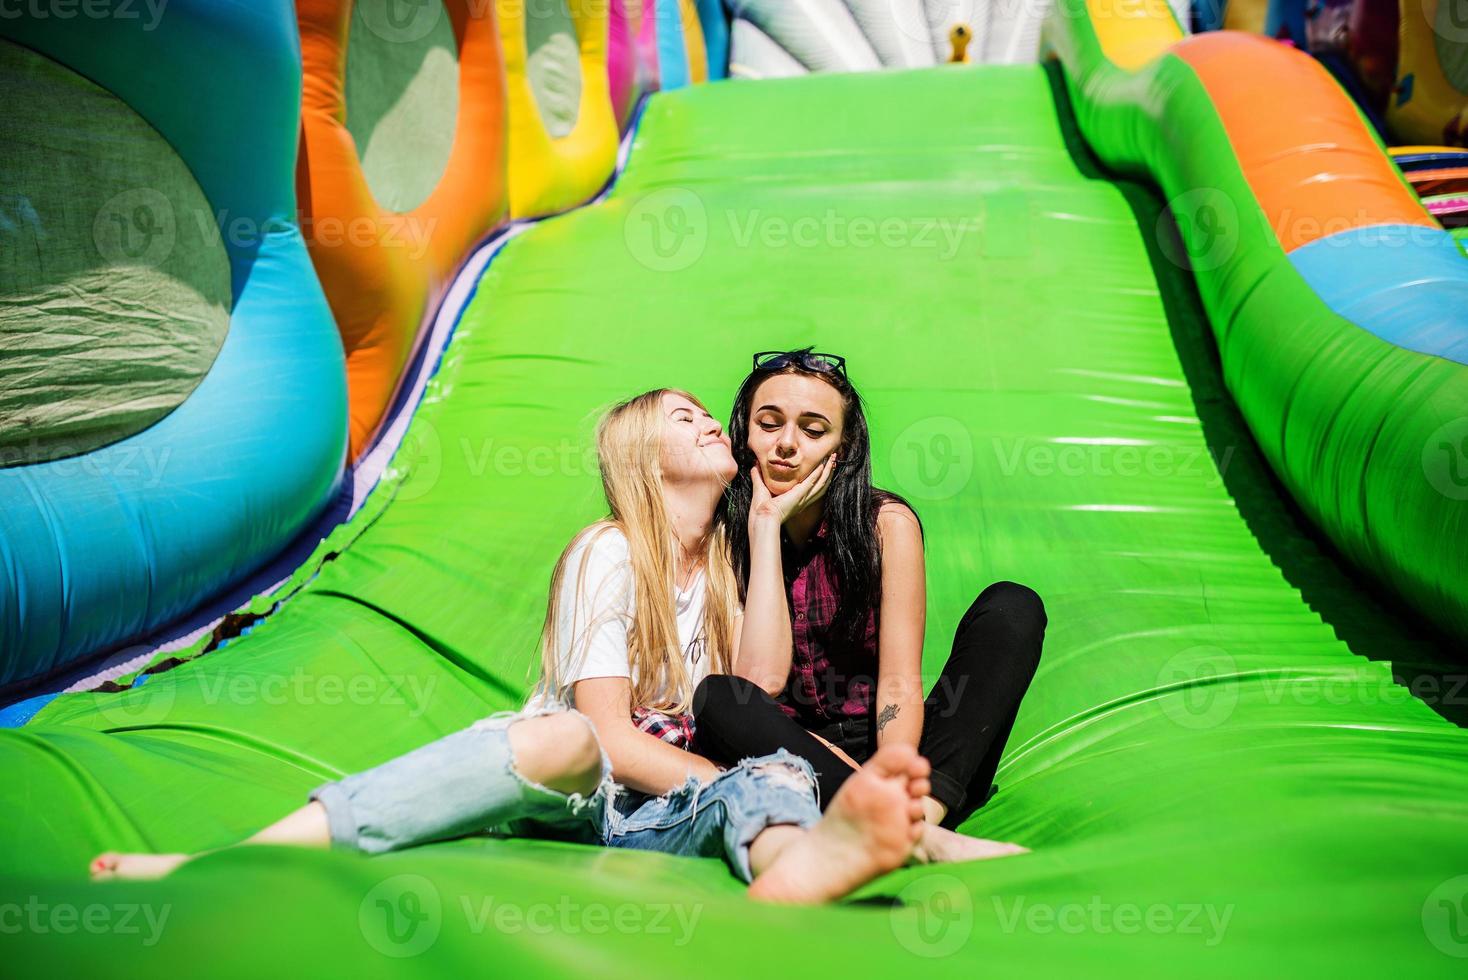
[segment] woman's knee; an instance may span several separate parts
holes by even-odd
[[[974,601],[960,623],[954,649],[984,650],[986,658],[998,649],[1026,661],[1031,674],[1038,666],[1048,620],[1043,601],[1035,590],[1013,581],[998,581],[985,588]],[[985,641],[982,645],[959,643],[965,633],[982,625]]]
[[[588,795],[596,790],[602,778],[602,750],[593,725],[587,717],[575,712],[565,711],[523,719],[509,726],[507,732],[516,769],[525,778],[560,792]]]
[[[1003,580],[991,584],[981,592],[971,605],[964,618],[966,624],[982,614],[994,614],[1018,630],[1043,633],[1048,621],[1043,601],[1037,592],[1028,586],[1011,581]]]
[[[698,726],[717,725],[734,715],[741,708],[748,706],[755,695],[755,685],[746,679],[738,676],[722,674],[713,674],[704,678],[695,689],[693,700],[693,712]]]

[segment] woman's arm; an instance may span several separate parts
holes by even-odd
[[[904,743],[917,747],[923,727],[924,700],[921,670],[926,608],[926,595],[923,547],[919,523],[910,508],[890,502],[879,510],[877,525],[882,558],[882,580],[878,645],[877,715],[875,720],[877,745]]]
[[[746,592],[743,628],[736,641],[733,672],[751,681],[773,696],[783,691],[792,667],[793,637],[785,588],[780,533],[785,521],[823,498],[836,465],[836,455],[834,451],[794,487],[778,497],[771,495],[756,464],[751,470],[753,493],[747,528],[750,548],[750,579]]]
[[[614,780],[626,786],[648,794],[661,795],[683,786],[689,776],[695,776],[705,782],[712,780],[720,770],[708,759],[672,745],[636,727],[631,721],[631,684],[627,677],[595,677],[577,681],[573,687],[575,706],[593,722],[600,742],[612,763]]]
[[[733,672],[751,681],[771,695],[778,695],[785,687],[792,665],[793,636],[784,583],[780,535],[782,521],[779,515],[752,512],[749,525],[750,551],[750,575],[741,627],[736,634]]]

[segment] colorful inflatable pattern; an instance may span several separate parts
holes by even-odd
[[[99,326],[147,309],[128,305],[128,288],[141,265],[177,281],[189,275],[170,272],[173,251],[191,249],[201,231],[208,244],[196,300],[179,307],[198,343],[218,329],[197,312],[199,301],[228,315],[227,331],[212,362],[186,357],[179,366],[192,375],[206,362],[208,370],[166,416],[118,440],[71,457],[0,468],[0,686],[42,675],[171,622],[264,563],[318,514],[341,480],[347,441],[347,398],[342,345],[296,218],[294,186],[302,84],[297,30],[290,3],[223,4],[208,0],[181,0],[156,19],[5,17],[0,24],[8,51],[21,47],[50,62],[47,73],[108,92],[154,130],[150,154],[110,159],[107,167],[130,166],[132,191],[121,191],[96,213],[97,240],[76,242],[97,272],[72,282]],[[197,183],[198,193],[154,191],[154,164],[163,152],[172,153]],[[48,385],[35,389],[36,400],[73,383],[86,362],[60,356],[45,366]],[[132,351],[109,349],[108,360],[160,356],[140,326]],[[215,297],[210,252],[218,248],[227,267],[228,297]],[[24,125],[8,107],[0,113],[7,127]],[[43,175],[25,174],[20,189]],[[92,150],[105,158],[107,142]],[[37,234],[46,250],[54,240]]]
[[[11,152],[2,161],[0,361],[0,690],[14,690],[111,651],[146,652],[211,596],[228,603],[301,535],[296,562],[363,496],[364,475],[341,482],[374,446],[403,396],[403,381],[451,279],[473,246],[507,219],[559,211],[591,198],[610,178],[619,137],[608,88],[607,11],[600,3],[547,2],[527,20],[519,3],[434,2],[403,8],[349,0],[272,0],[244,8],[214,0],[173,0],[160,16],[70,17],[31,15],[0,18],[0,63],[16,97],[0,116]],[[667,64],[680,64],[664,87],[705,79],[703,37],[693,5],[685,3],[653,24]],[[656,70],[638,65],[632,76],[656,79]]]
[[[494,17],[484,5],[457,1],[419,6],[414,17],[398,25],[385,17],[385,7],[342,0],[299,0],[297,7],[304,75],[298,197],[313,263],[328,298],[345,348],[350,408],[350,451],[354,460],[370,445],[395,395],[427,311],[470,246],[502,220],[508,207],[505,168],[505,90]]]

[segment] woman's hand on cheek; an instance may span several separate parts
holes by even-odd
[[[836,467],[837,453],[833,452],[808,475],[788,491],[777,497],[773,496],[764,481],[758,465],[754,465],[751,470],[753,492],[750,511],[750,531],[754,531],[758,523],[766,521],[777,521],[781,526],[792,517],[818,501],[824,496]]]

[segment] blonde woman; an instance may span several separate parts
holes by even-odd
[[[735,470],[729,439],[697,399],[683,390],[657,389],[624,401],[605,414],[596,434],[609,516],[575,536],[554,569],[541,646],[543,675],[523,711],[486,719],[382,765],[311,791],[311,802],[244,842],[347,848],[373,854],[486,830],[701,856],[722,856],[761,900],[802,903],[832,900],[908,860],[923,827],[922,798],[930,791],[928,765],[910,746],[877,752],[821,813],[811,765],[783,750],[722,769],[689,750],[691,691],[705,675],[729,671],[739,652],[743,621],[725,533],[715,522],[715,509]],[[167,874],[190,856],[108,853],[92,861],[93,878],[150,878]]]

